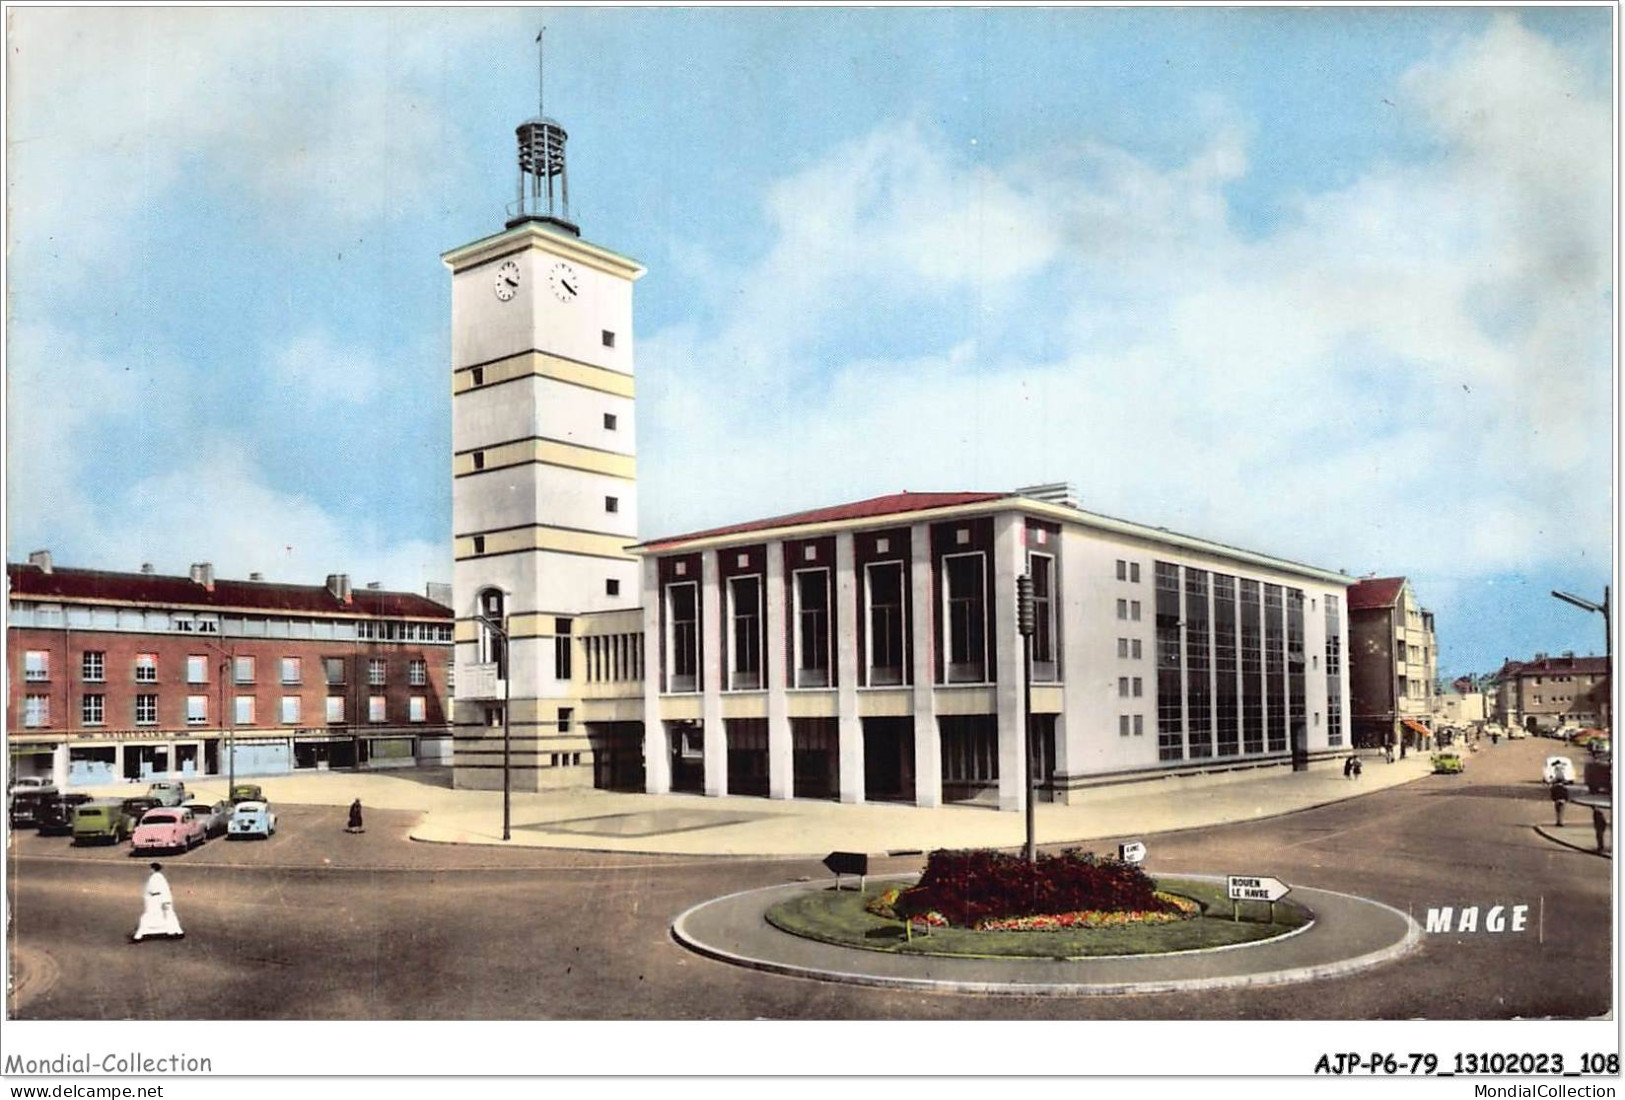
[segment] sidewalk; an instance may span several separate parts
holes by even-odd
[[[512,846],[684,855],[822,856],[836,849],[876,854],[950,847],[1018,847],[1025,839],[1024,815],[966,805],[924,809],[902,804],[842,805],[834,802],[677,794],[656,796],[585,789],[539,793],[515,792],[511,795]],[[1129,837],[1270,817],[1366,794],[1418,779],[1432,770],[1428,754],[1416,753],[1389,766],[1375,753],[1366,755],[1364,773],[1358,780],[1344,779],[1340,762],[1329,761],[1297,774],[1284,767],[1193,778],[1167,778],[1086,790],[1075,805],[1039,804],[1035,815],[1038,841],[1045,844]],[[450,790],[448,770],[426,769],[421,771],[304,773],[256,778],[273,803],[342,806],[359,797],[367,808],[423,811],[425,816],[409,833],[414,840],[447,843],[501,845],[501,792]],[[212,777],[188,784],[196,799],[212,800],[226,797],[226,780]],[[146,788],[130,783],[104,793],[139,794]]]

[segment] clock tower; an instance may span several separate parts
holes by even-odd
[[[460,788],[503,789],[505,766],[516,791],[592,785],[592,752],[582,723],[572,625],[577,614],[637,607],[639,600],[639,562],[624,549],[637,541],[632,285],[645,271],[637,262],[584,240],[569,213],[564,129],[540,112],[518,127],[518,193],[502,231],[443,254],[452,278],[452,439],[454,591],[456,622],[454,785]]]

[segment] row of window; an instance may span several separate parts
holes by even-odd
[[[24,696],[23,721],[25,728],[43,728],[51,724],[49,695],[29,694]],[[81,697],[80,721],[84,727],[106,725],[106,697],[102,694],[86,694]],[[152,726],[158,724],[158,694],[141,693],[135,696],[133,702],[133,721],[136,726]],[[233,701],[233,723],[237,726],[255,725],[258,720],[255,696],[236,696]],[[297,725],[303,722],[301,696],[282,696],[278,712],[278,723],[286,725]],[[208,695],[188,695],[186,699],[186,721],[188,725],[202,725],[208,722]],[[330,725],[346,723],[346,697],[329,695],[325,701],[325,722]],[[367,722],[381,723],[389,720],[386,696],[374,695],[367,699]],[[422,723],[427,721],[427,696],[410,696],[408,700],[408,722]]]
[[[989,677],[986,554],[974,551],[942,557],[942,620],[946,635],[944,679],[948,683],[984,683]],[[906,563],[896,560],[869,562],[863,568],[863,644],[867,686],[896,686],[910,682],[910,640],[906,598]],[[794,688],[823,688],[833,684],[833,587],[829,566],[792,569],[790,582],[789,683]],[[753,690],[765,687],[763,678],[766,583],[761,572],[728,577],[723,588],[727,623],[724,690]],[[699,691],[700,655],[700,598],[698,581],[670,581],[665,587],[666,690],[674,693]],[[1031,552],[1028,559],[1033,588],[1036,622],[1032,645],[1035,681],[1045,682],[1057,679],[1053,556]]]
[[[1127,581],[1131,583],[1139,583],[1141,579],[1140,573],[1141,569],[1140,563],[1119,559],[1116,563],[1116,579],[1120,581]]]
[[[25,682],[46,682],[50,680],[50,651],[25,651],[24,666]],[[81,681],[87,683],[106,683],[106,651],[84,651],[81,656]],[[159,659],[157,654],[144,653],[134,656],[132,667],[133,680],[138,683],[157,683]],[[234,684],[252,684],[256,682],[257,660],[252,656],[237,656],[230,659]],[[205,655],[187,655],[186,660],[186,683],[209,683],[209,658]],[[298,657],[284,657],[279,660],[280,682],[284,684],[299,684],[303,682],[303,660]],[[346,657],[322,658],[325,680],[328,685],[346,684]],[[367,683],[372,686],[386,686],[389,662],[387,658],[367,658]],[[407,681],[410,686],[428,685],[427,662],[421,658],[410,658],[407,667]]]
[[[1122,659],[1142,659],[1142,639],[1118,637],[1117,642],[1117,656]]]
[[[344,620],[317,618],[280,618],[155,610],[132,607],[89,607],[17,601],[11,605],[10,620],[11,626],[49,629],[100,630],[149,633],[176,633],[323,640],[377,640],[451,643],[454,635],[451,623],[377,619]]]

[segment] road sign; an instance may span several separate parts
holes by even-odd
[[[840,889],[842,876],[847,875],[859,876],[860,882],[860,891],[864,888],[868,867],[868,855],[863,853],[836,851],[825,857],[824,864],[837,878],[836,888]]]
[[[1233,901],[1246,900],[1255,900],[1273,903],[1290,892],[1291,887],[1277,879],[1272,877],[1246,876],[1233,876],[1227,876],[1227,890],[1228,898]]]
[[[1147,850],[1144,843],[1136,841],[1119,845],[1118,859],[1123,862],[1133,864],[1139,864],[1146,858]]]

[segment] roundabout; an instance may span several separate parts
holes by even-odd
[[[787,914],[815,912],[840,896],[827,884],[794,883],[732,894],[693,906],[673,922],[672,935],[682,946],[715,960],[765,972],[859,985],[984,995],[1077,996],[1140,994],[1278,985],[1338,977],[1397,959],[1420,947],[1421,929],[1409,916],[1380,902],[1327,890],[1295,886],[1291,898],[1305,916],[1251,942],[1214,942],[1207,946],[1177,946],[1178,941],[1133,953],[1093,954],[1089,957],[976,953],[974,948],[936,954],[930,940],[946,938],[939,929],[932,938],[917,932],[900,944],[901,931],[871,936],[886,925],[877,919],[873,928],[851,924],[847,943],[830,934],[812,938],[805,927],[786,932]],[[1224,886],[1222,877],[1197,874],[1167,875],[1190,883]],[[862,908],[861,895],[848,892],[837,904]],[[1042,937],[1052,933],[1005,933],[1002,939]],[[1212,915],[1206,921],[1215,926],[1231,922]]]

